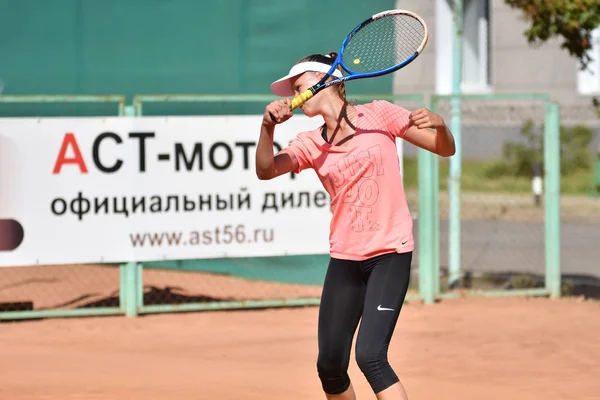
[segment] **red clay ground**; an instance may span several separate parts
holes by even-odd
[[[253,400],[284,399],[323,399],[315,369],[317,308],[291,309],[158,315],[135,318],[116,317],[49,320],[0,324],[0,399],[12,400],[29,399],[176,400],[185,399]],[[390,351],[390,360],[404,382],[411,399],[480,399],[493,400],[600,399],[600,303],[579,301],[575,299],[460,299],[446,301],[432,306],[410,303],[403,309]],[[374,398],[352,359],[350,373],[360,399]]]

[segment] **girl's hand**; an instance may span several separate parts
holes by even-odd
[[[432,128],[435,129],[445,126],[443,119],[437,114],[425,108],[421,108],[412,112],[409,117],[410,119],[411,125],[413,125],[420,129]]]
[[[293,114],[291,108],[291,100],[288,98],[284,98],[286,99],[276,100],[272,102],[265,108],[265,112],[263,116],[263,125],[273,126],[284,122],[291,118]]]

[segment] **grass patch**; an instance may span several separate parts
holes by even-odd
[[[495,192],[518,193],[532,193],[531,180],[524,177],[503,176],[493,177],[488,177],[486,173],[488,171],[496,165],[496,161],[485,161],[463,160],[462,165],[462,182],[461,189],[466,192]],[[561,176],[561,193],[566,194],[585,194],[585,191],[590,188],[593,176],[593,172],[590,168],[589,170],[579,170],[567,176]],[[404,157],[404,184],[406,189],[416,189],[418,185],[418,174],[417,159],[414,157]],[[447,190],[449,169],[449,159],[440,159],[439,182],[439,186],[440,190]]]

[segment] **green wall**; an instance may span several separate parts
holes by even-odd
[[[0,80],[4,85],[4,94],[125,94],[130,99],[133,94],[182,93],[269,93],[269,83],[286,72],[294,61],[313,52],[337,51],[345,35],[358,23],[373,13],[394,7],[394,0],[211,0],[0,0]],[[391,76],[348,84],[348,93],[391,93]]]

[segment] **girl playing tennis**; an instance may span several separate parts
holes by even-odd
[[[408,288],[413,248],[412,221],[401,180],[395,139],[399,138],[444,157],[452,156],[455,151],[454,138],[440,116],[424,108],[412,112],[386,101],[374,101],[368,104],[352,105],[346,101],[344,85],[340,84],[325,89],[305,103],[300,109],[309,117],[321,115],[325,122],[320,128],[297,134],[287,147],[274,155],[273,140],[275,126],[292,117],[291,100],[287,98],[271,102],[265,110],[256,152],[256,173],[260,180],[267,180],[293,171],[297,173],[309,168],[313,168],[331,198],[330,259],[324,282],[319,311],[317,372],[327,399],[356,399],[347,371],[354,334],[361,319],[355,348],[356,362],[379,400],[407,399],[406,392],[387,360],[387,351]],[[297,62],[288,74],[271,85],[272,92],[280,96],[295,96],[318,82],[330,68],[337,53],[309,55]],[[335,71],[334,76],[342,76],[340,69]]]

